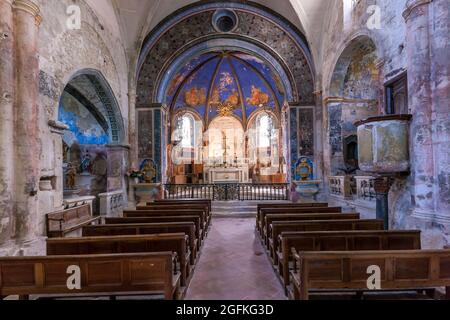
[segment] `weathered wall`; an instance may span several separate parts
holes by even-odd
[[[342,2],[336,1],[327,18],[328,23],[323,37],[322,68],[322,89],[325,100],[324,109],[324,129],[327,134],[324,151],[324,172],[326,176],[333,175],[341,162],[340,146],[346,124],[344,114],[349,111],[336,96],[340,98],[375,99],[375,109],[371,111],[362,105],[365,110],[362,114],[350,109],[351,121],[384,112],[384,84],[408,70],[409,111],[414,115],[411,131],[411,175],[407,178],[397,179],[390,192],[389,198],[391,227],[400,229],[417,228],[423,230],[423,246],[438,248],[450,241],[449,232],[450,219],[449,182],[449,147],[450,143],[449,128],[449,60],[449,11],[450,1],[446,0],[400,0],[396,1],[380,0],[361,0],[357,5],[351,19],[344,25]],[[369,38],[374,44],[376,49],[372,60],[360,59],[363,64],[369,62],[366,68],[360,72],[358,77],[342,77],[340,90],[336,90],[333,75],[342,71],[339,65],[348,48],[354,45],[353,39]],[[369,30],[366,23],[371,16],[365,10],[371,5],[377,5],[381,11],[381,28]],[[374,61],[379,79],[367,82],[367,70],[373,67]],[[412,10],[410,21],[402,16],[408,5]],[[358,63],[354,66],[358,68],[362,65]],[[354,75],[359,72],[349,72]]]
[[[8,242],[12,222],[0,215],[0,253],[11,254],[19,254],[20,248],[24,254],[30,254],[42,251],[42,238],[45,232],[44,221],[45,214],[62,208],[63,200],[62,153],[62,127],[54,124],[58,119],[58,108],[61,95],[67,82],[84,69],[93,69],[102,74],[111,88],[120,108],[124,122],[125,136],[123,143],[127,143],[128,113],[128,71],[127,60],[120,36],[116,31],[114,35],[104,22],[99,19],[85,2],[81,0],[35,0],[34,3],[39,7],[42,20],[37,37],[37,54],[39,65],[39,94],[36,101],[38,107],[37,120],[37,152],[39,161],[27,164],[38,171],[38,188],[36,196],[38,206],[37,217],[28,220],[25,230],[33,240],[25,245],[20,241]],[[69,30],[66,24],[69,16],[66,12],[68,5],[78,5],[81,10],[81,30]],[[16,220],[16,225],[21,220]]]

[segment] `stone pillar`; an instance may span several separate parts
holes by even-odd
[[[384,226],[385,230],[389,230],[389,212],[388,197],[390,188],[392,184],[392,179],[388,177],[377,177],[374,182],[374,187],[376,195],[376,218],[384,221]]]
[[[431,79],[432,101],[432,115],[434,158],[434,175],[436,179],[435,183],[437,184],[435,197],[436,203],[436,217],[443,222],[450,223],[450,0],[434,0],[431,4],[433,8],[431,18],[433,25],[430,24],[431,44]]]
[[[21,243],[35,238],[36,224],[38,212],[38,196],[40,151],[39,146],[38,104],[39,81],[38,42],[38,30],[41,20],[38,6],[29,0],[15,0],[13,4],[14,18],[15,61],[16,65],[15,118],[14,126],[15,130],[15,147],[16,151],[15,164],[15,217],[15,239]]]
[[[141,165],[144,160],[152,160],[156,166],[157,174],[156,182],[163,182],[163,177],[165,176],[167,140],[166,115],[167,111],[165,104],[156,103],[146,107],[140,107],[136,108],[136,135],[138,154],[138,164]]]
[[[432,119],[432,95],[430,79],[431,73],[430,46],[430,4],[433,0],[409,0],[407,3],[407,8],[403,14],[407,27],[407,43],[408,81],[409,102],[411,111],[413,118],[411,125],[411,142],[412,146],[411,155],[411,161],[414,190],[413,190],[415,210],[415,215],[429,217],[433,215],[435,210],[434,200],[436,196],[434,192],[434,163]]]
[[[132,87],[134,88],[130,88],[128,95],[129,103],[129,142],[131,147],[129,159],[130,166],[133,168],[137,168],[139,166],[138,159],[138,146],[137,137],[136,114],[136,88]]]
[[[12,234],[12,220],[13,206],[12,201],[13,187],[13,171],[14,161],[13,157],[14,153],[13,135],[14,125],[14,111],[13,107],[14,97],[14,67],[13,58],[14,54],[13,49],[14,45],[13,30],[13,23],[12,0],[0,0],[0,100],[0,198],[0,244],[5,242],[11,238]]]

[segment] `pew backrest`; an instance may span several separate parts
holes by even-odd
[[[173,267],[174,257],[171,251],[162,253],[95,255],[64,256],[30,257],[20,257],[0,258],[0,296],[17,295],[21,296],[38,295],[61,295],[69,297],[73,295],[105,295],[109,296],[157,293],[163,293],[166,299],[172,299],[179,284],[179,274],[175,274]],[[67,284],[70,275],[69,271],[71,266],[79,267],[81,274],[81,289],[70,290]]]
[[[342,251],[397,250],[421,250],[421,231],[417,230],[409,231],[381,231],[332,231],[310,232],[284,232],[279,235],[278,240],[278,258],[281,264],[283,279],[286,286],[290,284],[289,277],[289,263],[292,259],[294,252],[313,251]]]
[[[450,287],[450,250],[409,250],[405,251],[360,251],[346,252],[342,251],[328,252],[301,252],[295,257],[299,266],[297,276],[299,286],[298,291],[298,299],[308,299],[308,292],[312,289],[346,289],[368,290],[367,284],[369,267],[376,266],[381,269],[381,289],[412,289],[442,287]]]
[[[46,214],[46,223],[47,237],[62,237],[68,234],[80,229],[84,226],[99,221],[101,217],[93,217],[91,214],[91,208],[89,204],[78,207],[67,209],[62,211]]]
[[[257,216],[257,226],[260,231],[263,229],[264,220],[266,215],[269,214],[307,214],[330,213],[342,213],[342,207],[289,207],[287,208],[263,208],[259,210],[259,214]]]
[[[83,237],[109,236],[128,235],[141,235],[156,234],[179,233],[185,233],[189,238],[189,244],[191,252],[195,252],[197,246],[198,240],[196,237],[195,226],[193,222],[178,222],[176,223],[160,223],[138,224],[127,224],[105,225],[96,225],[83,227]]]

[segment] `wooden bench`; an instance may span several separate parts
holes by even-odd
[[[284,232],[295,232],[318,231],[340,231],[363,230],[384,230],[384,222],[381,220],[347,220],[321,220],[299,221],[292,221],[288,222],[284,221],[280,222],[276,221],[272,223],[269,234],[269,252],[275,260],[276,253],[278,250],[278,241],[273,240],[277,240],[279,235]]]
[[[150,205],[144,206],[138,206],[135,210],[142,211],[154,211],[169,210],[173,211],[184,210],[202,210],[205,212],[206,220],[207,224],[210,225],[212,217],[209,208],[209,206],[205,204],[181,204],[161,203],[155,203]]]
[[[417,250],[421,249],[421,231],[320,231],[318,232],[284,232],[279,235],[278,240],[278,249],[277,253],[278,267],[280,275],[286,287],[290,284],[289,274],[290,264],[293,260],[293,255],[298,252],[309,251],[343,251],[374,250]]]
[[[164,199],[160,200],[154,200],[156,201],[152,202],[158,204],[158,203],[171,204],[204,204],[208,205],[209,211],[212,212],[212,200],[208,199],[176,199],[178,200],[172,199]],[[152,203],[148,203],[148,204],[152,204]]]
[[[164,211],[166,210],[158,211],[127,211],[129,210],[123,212],[123,218],[139,218],[160,217],[165,218],[169,217],[186,216],[198,216],[200,219],[200,226],[201,230],[196,231],[197,234],[204,235],[206,236],[208,227],[206,221],[206,217],[204,211],[200,210],[180,210],[176,211],[174,210]],[[199,237],[199,246],[203,245],[201,239],[204,237]]]
[[[307,206],[302,208],[264,208],[260,210],[258,222],[259,226],[259,231],[262,235],[262,231],[264,228],[264,222],[266,214],[299,214],[308,213],[312,214],[325,213],[342,213],[342,207],[318,207],[316,208],[312,207],[308,208]]]
[[[261,211],[262,209],[266,209],[287,208],[313,208],[328,207],[328,203],[259,203],[261,204],[257,204],[257,229],[259,228],[259,224]]]
[[[142,235],[157,234],[180,233],[186,234],[189,238],[189,246],[191,253],[191,265],[195,265],[195,260],[199,251],[198,240],[196,237],[195,226],[193,222],[178,222],[176,223],[162,223],[140,224],[127,224],[103,225],[87,226],[83,227],[83,237],[111,236],[128,235]]]
[[[206,230],[202,229],[200,217],[195,215],[189,215],[185,216],[161,216],[137,217],[109,218],[105,218],[105,224],[132,224],[155,223],[178,222],[193,222],[196,227],[196,237],[200,239],[205,237],[205,231]]]
[[[63,237],[80,229],[84,226],[99,222],[102,217],[93,217],[91,214],[91,210],[90,205],[84,205],[79,207],[75,208],[68,209],[60,212],[50,213],[46,215],[46,223],[47,237],[51,238],[56,237]]]
[[[188,236],[182,233],[176,234],[142,235],[123,236],[101,237],[67,238],[51,239],[47,239],[47,255],[76,255],[99,254],[141,253],[150,252],[166,252],[171,251],[177,254],[180,266],[181,276],[181,286],[186,286],[190,272],[189,264],[190,262],[190,252],[188,242]]]
[[[360,219],[360,213],[318,213],[316,214],[304,213],[302,214],[269,214],[265,215],[264,223],[262,231],[262,234],[264,238],[264,242],[268,245],[268,232],[270,232],[270,226],[273,222],[278,221],[282,222],[309,220],[353,220]]]
[[[163,294],[166,300],[176,299],[180,288],[180,273],[173,269],[175,256],[170,252],[154,253],[66,256],[28,257],[16,257],[0,258],[0,296],[18,295],[22,299],[29,299],[31,295],[42,296],[53,298],[67,298],[101,296],[127,296]],[[81,273],[81,289],[70,290],[67,285],[67,281],[70,275],[67,271],[69,266],[79,266]]]
[[[381,267],[381,290],[413,290],[446,287],[446,299],[450,299],[450,250],[409,250],[405,251],[365,251],[343,252],[301,252],[295,256],[299,269],[292,271],[293,287],[293,299],[309,300],[309,291],[328,290],[338,292],[347,290],[358,291],[370,291],[367,287],[367,281],[369,277],[367,270],[369,266],[375,265]]]

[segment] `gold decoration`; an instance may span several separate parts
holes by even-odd
[[[263,92],[260,88],[256,88],[256,87],[252,85],[251,94],[251,98],[247,98],[247,103],[254,106],[260,107],[264,106],[268,104],[270,99],[269,95]]]
[[[188,106],[193,107],[197,107],[197,106],[205,104],[207,99],[206,96],[206,89],[204,88],[199,89],[198,87],[194,87],[188,91],[185,92],[185,102]]]

